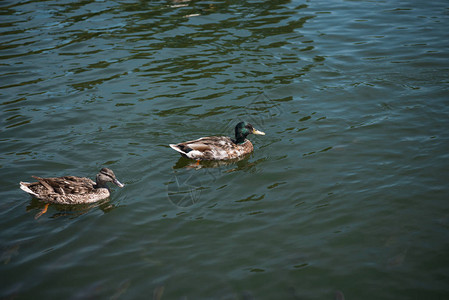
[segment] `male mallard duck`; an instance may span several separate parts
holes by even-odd
[[[265,133],[254,129],[251,124],[244,122],[239,122],[235,128],[235,139],[223,136],[202,137],[202,138],[177,144],[170,144],[170,147],[185,157],[197,160],[223,160],[234,159],[250,153],[253,151],[253,144],[245,138],[250,134],[266,135]]]
[[[37,198],[46,202],[62,204],[82,204],[95,202],[109,197],[110,193],[106,183],[111,182],[120,187],[125,186],[117,180],[113,171],[107,168],[102,168],[96,176],[96,183],[89,178],[69,176],[50,178],[43,178],[32,176],[34,178],[38,180],[38,182],[29,183],[27,182],[20,182],[20,188],[24,191]]]

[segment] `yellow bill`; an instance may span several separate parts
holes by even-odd
[[[254,129],[252,133],[258,135],[265,135],[265,133],[261,131]]]

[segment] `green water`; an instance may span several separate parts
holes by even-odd
[[[449,4],[445,1],[384,1],[1,1],[0,6],[0,199],[0,299],[447,299],[449,295],[449,151]],[[32,180],[31,175],[45,177],[71,175],[94,177],[103,165],[112,169],[125,188],[112,187],[111,198],[93,205],[72,207],[51,205],[43,216],[35,218],[45,205],[18,189],[18,182]],[[247,120],[267,135],[249,137],[255,147],[253,155],[228,164],[204,164],[194,167],[167,145],[210,135],[232,135],[236,122]]]

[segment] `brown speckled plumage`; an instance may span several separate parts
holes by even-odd
[[[72,176],[57,177],[49,178],[32,177],[39,181],[30,183],[26,182],[20,182],[20,188],[31,195],[46,202],[64,204],[75,204],[92,203],[109,197],[110,193],[106,183],[111,182],[122,188],[124,185],[117,180],[114,173],[109,169],[103,167],[97,175],[96,182],[88,178]]]
[[[170,144],[170,147],[185,157],[197,160],[226,160],[238,158],[252,152],[253,150],[253,144],[245,138],[249,134],[257,134],[264,135],[264,133],[253,128],[252,125],[241,121],[235,128],[236,138],[232,139],[228,137],[222,136],[203,137],[199,139],[176,144]]]

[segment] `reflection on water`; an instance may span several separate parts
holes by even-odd
[[[167,194],[170,202],[179,207],[188,207],[200,201],[202,191],[208,189],[222,174],[236,171],[239,169],[245,168],[254,164],[248,162],[251,154],[245,156],[238,159],[219,161],[195,161],[187,158],[181,157],[173,167],[173,175],[167,183]]]
[[[448,106],[447,3],[443,1],[219,1],[33,1],[1,1],[0,38],[0,187],[1,266],[2,278],[0,298],[113,298],[138,298],[152,293],[154,299],[185,299],[249,298],[264,299],[377,299],[448,299],[448,211],[447,197]],[[78,206],[51,205],[37,221],[33,217],[44,210],[46,204],[27,198],[17,187],[20,180],[34,174],[91,174],[105,164],[113,168],[129,185],[101,203]],[[232,136],[235,124],[244,119],[268,134],[263,138],[251,137],[255,152],[239,161],[195,163],[177,155],[167,144],[210,135]]]
[[[100,209],[103,213],[107,213],[120,206],[111,202],[109,198],[103,200],[95,203],[86,204],[68,205],[54,204],[50,204],[51,211],[47,212],[46,203],[32,197],[32,198],[26,208],[26,212],[35,211],[40,211],[35,215],[35,219],[41,217],[40,212],[45,208],[45,213],[48,213],[47,217],[53,218],[66,217],[75,218],[87,213],[91,210],[96,208]]]
[[[4,247],[1,254],[0,258],[0,262],[5,265],[9,263],[13,257],[19,255],[20,244],[15,244],[15,245]]]
[[[177,162],[173,168],[174,171],[169,181],[165,183],[167,187],[167,195],[170,203],[178,207],[188,207],[200,202],[202,196],[202,192],[210,189],[216,184],[218,179],[224,175],[235,172],[253,172],[258,164],[267,160],[264,158],[252,160],[252,153],[238,159],[221,161],[196,161],[182,157]],[[225,188],[229,185],[225,184],[216,188],[218,190]]]
[[[190,168],[194,169],[209,168],[215,168],[238,165],[236,166],[249,165],[248,161],[251,156],[251,153],[244,156],[240,157],[236,159],[224,160],[214,160],[208,161],[206,160],[198,161],[186,158],[181,156],[172,169]]]

